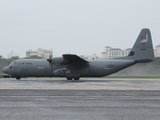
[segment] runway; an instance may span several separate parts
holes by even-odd
[[[160,79],[132,79],[124,78],[126,79],[115,78],[117,79],[109,78],[82,78],[79,80],[78,81],[74,80],[70,81],[66,80],[66,78],[22,78],[21,80],[17,80],[14,78],[1,78],[0,81],[0,89],[20,89],[41,90],[160,90]]]
[[[79,81],[68,81],[63,78],[39,78],[41,79],[33,78],[23,78],[22,80],[18,81],[14,79],[2,78],[0,81],[0,119],[5,120],[54,120],[159,120],[160,116],[160,94],[159,87],[160,79],[115,79],[93,78],[84,78]]]

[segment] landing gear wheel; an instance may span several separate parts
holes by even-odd
[[[16,79],[19,80],[22,78],[19,76],[17,76]]]
[[[74,80],[79,80],[79,77],[75,77]]]
[[[67,77],[67,80],[72,80],[72,78],[71,77]]]

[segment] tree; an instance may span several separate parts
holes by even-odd
[[[0,59],[1,61],[2,57],[0,54]]]

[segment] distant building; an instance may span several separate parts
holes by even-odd
[[[16,57],[20,58],[20,55],[19,54],[15,54],[14,51],[10,51],[12,52],[9,54],[8,53],[8,58]]]
[[[90,60],[93,59],[91,60],[98,59],[100,58],[95,54],[90,55],[86,56],[88,55],[82,55],[80,56],[81,58]]]
[[[126,56],[130,53],[131,49],[132,48],[129,48],[125,50],[124,50],[117,48],[112,48],[108,46],[106,46],[105,49],[105,51],[101,53],[101,58],[109,58],[122,57]],[[154,52],[155,57],[160,57],[160,45],[159,45],[155,47]]]
[[[155,57],[160,57],[160,45],[156,46],[154,51]]]
[[[105,51],[101,53],[101,58],[110,58],[121,57],[126,56],[130,53],[131,49],[132,48],[125,49],[127,50],[118,49],[120,48],[112,48],[108,46],[106,46],[105,49]]]
[[[46,50],[39,48],[37,51],[33,50],[29,49],[31,50],[26,51],[26,57],[36,56],[34,55],[41,57],[45,59],[49,58],[50,54],[51,55],[53,56],[53,52],[51,48],[51,50]]]

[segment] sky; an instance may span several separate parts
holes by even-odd
[[[160,45],[160,17],[159,13],[160,9],[160,0],[0,0],[0,55],[7,59],[7,55],[12,51],[16,54],[20,54],[21,58],[26,56],[26,51],[30,49],[35,50],[39,48],[48,49],[53,49],[53,56],[56,57],[60,56],[66,53],[81,55],[89,55],[96,54],[100,57],[106,46],[109,46],[113,48],[119,48],[123,49],[132,48],[133,45],[139,33],[142,28],[149,28],[151,31],[154,49],[156,45]]]

